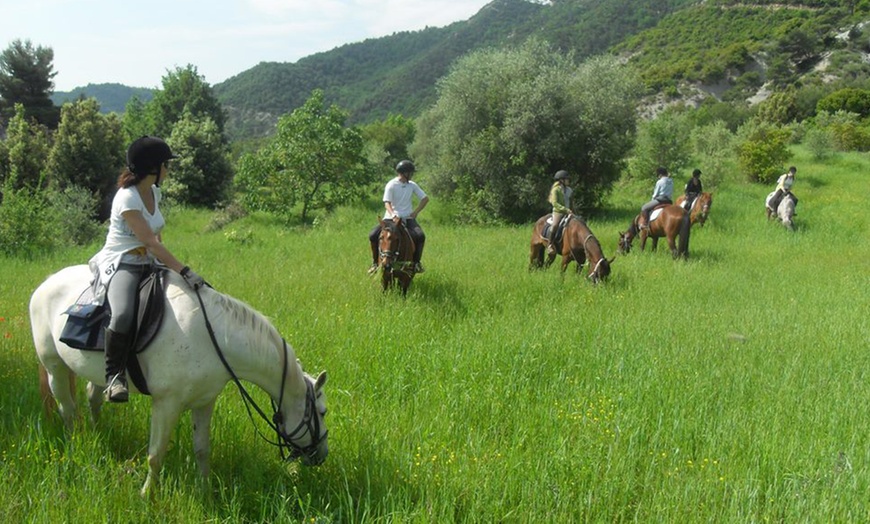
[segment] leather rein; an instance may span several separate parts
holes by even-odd
[[[294,460],[303,456],[313,459],[317,454],[319,444],[328,436],[328,431],[320,436],[320,422],[316,412],[316,401],[314,387],[309,380],[303,379],[306,384],[306,401],[305,412],[302,419],[292,432],[285,432],[283,428],[284,424],[283,415],[281,411],[287,374],[288,358],[287,342],[282,338],[284,354],[278,404],[271,400],[273,411],[271,420],[257,404],[241,383],[239,379],[227,361],[219,345],[207,315],[204,303],[199,288],[195,290],[202,311],[208,333],[212,343],[220,359],[239,391],[249,417],[258,435],[270,444],[278,447],[282,460]],[[252,408],[267,424],[276,433],[278,441],[272,440],[264,435],[259,429],[254,421]],[[306,433],[310,434],[311,442],[306,446],[299,445],[294,441],[304,437]]]

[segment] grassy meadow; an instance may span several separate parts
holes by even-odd
[[[308,229],[286,229],[261,216],[249,216],[216,232],[206,232],[211,213],[171,209],[163,240],[179,257],[220,290],[243,300],[272,319],[309,372],[328,371],[330,458],[317,469],[282,463],[276,450],[258,437],[233,386],[228,386],[218,402],[213,423],[211,483],[200,482],[192,454],[190,414],[183,417],[166,460],[161,491],[154,501],[141,500],[138,491],[145,479],[150,399],[136,396],[128,405],[107,405],[96,427],[85,418],[75,433],[65,435],[58,418],[42,415],[27,309],[30,293],[47,275],[67,265],[85,262],[99,245],[52,254],[33,262],[0,258],[0,513],[10,522],[519,522],[853,522],[870,520],[870,292],[870,214],[866,206],[870,160],[866,154],[842,154],[820,164],[797,149],[795,193],[801,198],[794,233],[764,219],[763,200],[771,188],[732,181],[716,189],[708,225],[692,230],[689,261],[673,261],[663,241],[657,253],[634,251],[615,260],[610,281],[595,287],[573,272],[527,271],[530,226],[486,228],[454,225],[436,201],[420,217],[427,234],[426,273],[415,278],[407,298],[381,293],[378,281],[365,275],[370,259],[366,238],[377,211],[373,208],[343,208]],[[608,257],[615,255],[617,236],[648,196],[653,181],[642,192],[615,195],[606,214],[588,220]],[[87,405],[79,383],[80,405]]]

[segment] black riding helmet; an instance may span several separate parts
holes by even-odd
[[[397,164],[395,169],[397,172],[406,176],[406,178],[410,178],[415,171],[415,165],[409,160],[402,160]]]
[[[142,136],[131,144],[126,152],[127,165],[131,172],[141,177],[145,176],[159,170],[160,165],[170,159],[178,158],[178,156],[173,154],[170,148],[166,142],[158,137],[148,136]]]
[[[692,175],[692,176],[697,177],[698,177],[702,174],[700,170],[698,169],[694,169]]]
[[[557,180],[568,179],[570,176],[568,172],[564,170],[560,170],[556,172],[554,176],[554,180]]]

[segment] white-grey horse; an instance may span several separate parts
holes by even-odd
[[[775,192],[771,192],[767,197],[765,203],[768,219],[777,218],[787,229],[792,230],[794,229],[793,218],[795,211],[795,201],[793,195],[789,192],[784,194],[774,214],[771,211],[770,202]]]
[[[270,395],[276,407],[272,427],[277,433],[281,449],[287,448],[306,465],[320,464],[328,455],[325,397],[322,390],[327,374],[321,373],[316,380],[304,373],[292,349],[265,317],[240,301],[207,287],[200,289],[199,296],[185,284],[179,275],[169,271],[166,281],[165,312],[161,328],[147,349],[137,354],[152,397],[150,441],[148,453],[149,472],[141,492],[144,496],[157,484],[171,435],[183,411],[192,411],[194,456],[203,477],[209,474],[210,424],[217,396],[233,377],[258,385]],[[30,300],[30,315],[34,341],[41,368],[44,403],[53,408],[52,396],[56,399],[61,417],[71,431],[76,420],[75,375],[89,380],[87,391],[92,416],[96,421],[103,399],[105,365],[104,352],[75,350],[58,340],[67,317],[63,312],[73,304],[93,277],[86,265],[67,267],[52,275],[35,290]],[[136,391],[135,385],[130,383],[131,391]]]

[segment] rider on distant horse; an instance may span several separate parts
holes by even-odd
[[[552,255],[556,255],[555,239],[561,221],[564,215],[573,213],[570,208],[571,202],[572,189],[568,186],[570,176],[568,172],[564,170],[559,170],[554,176],[555,181],[551,188],[548,200],[552,206],[552,223],[548,240],[547,254]]]
[[[416,220],[417,215],[425,208],[429,201],[428,197],[418,184],[410,180],[416,170],[414,164],[409,160],[401,160],[396,167],[397,176],[389,181],[386,185],[383,197],[385,208],[384,220],[401,218],[405,225],[415,244],[414,261],[416,273],[423,273],[424,269],[420,262],[425,241],[425,234]],[[381,229],[380,224],[371,231],[369,236],[371,247],[373,263],[368,272],[373,275],[378,269],[378,241]],[[416,195],[419,200],[417,207],[413,208],[412,195]]]
[[[694,169],[692,176],[685,186],[685,196],[684,207],[687,211],[691,211],[694,200],[702,193],[702,185],[700,179],[701,171],[698,169]]]
[[[795,176],[797,170],[795,166],[791,166],[788,172],[780,176],[777,181],[776,190],[769,202],[769,207],[773,213],[776,213],[779,205],[786,194],[791,194],[792,199],[796,208],[798,200],[791,191],[794,182]]]
[[[642,206],[640,215],[639,226],[642,229],[648,229],[649,225],[649,217],[651,210],[660,204],[672,204],[673,186],[673,181],[665,167],[659,167],[657,170],[658,179],[655,185],[651,200]]]

